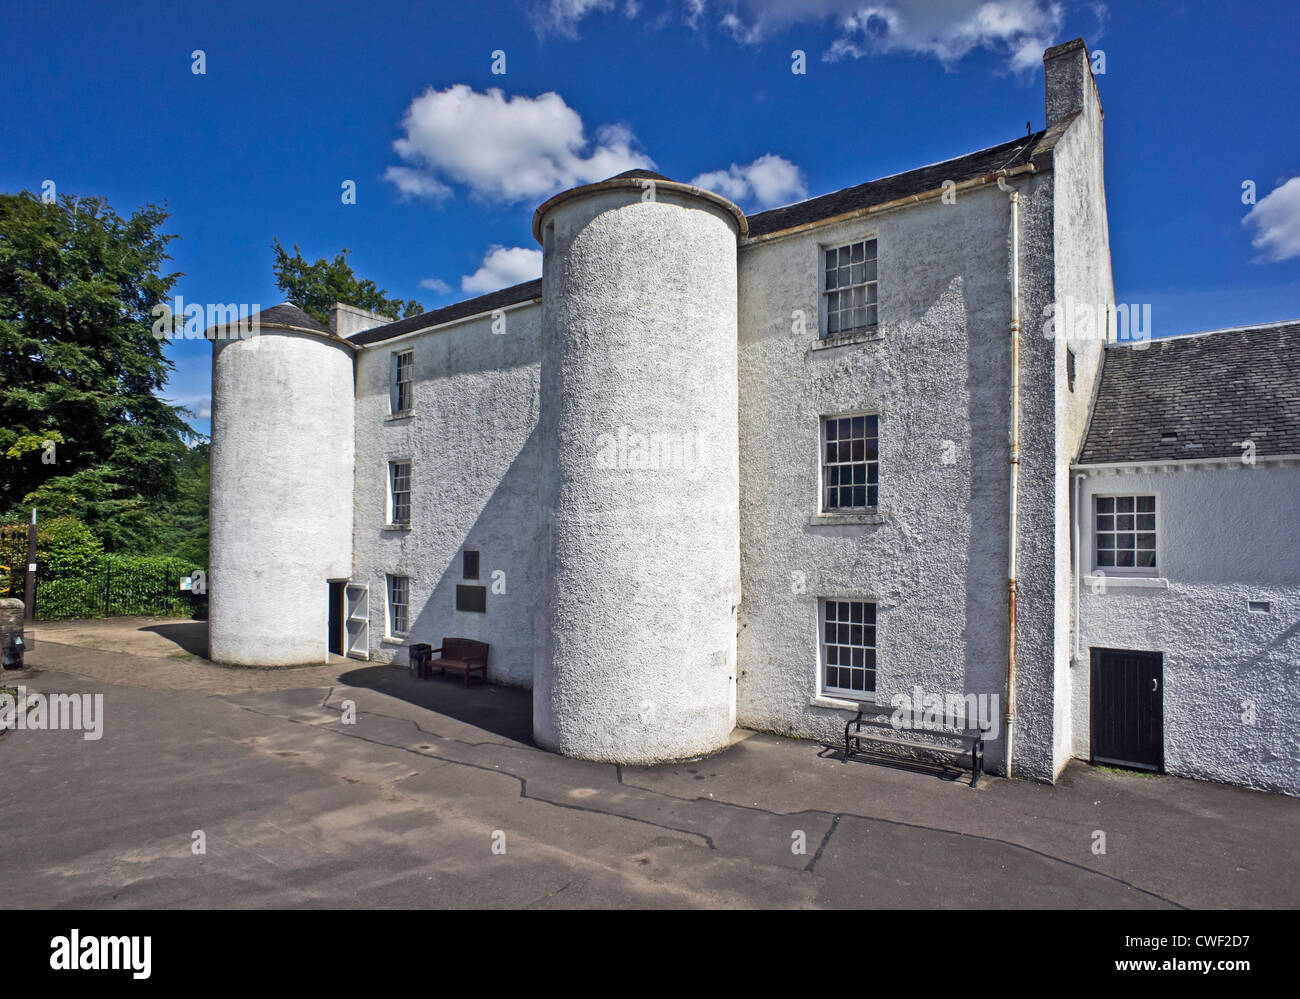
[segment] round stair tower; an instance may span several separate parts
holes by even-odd
[[[279,666],[328,661],[329,580],[348,580],[352,569],[354,430],[353,347],[295,307],[286,303],[258,313],[255,330],[240,336],[238,328],[215,328],[207,334],[213,339],[209,591],[209,656],[213,661],[250,666]]]
[[[540,745],[575,757],[632,764],[687,758],[725,747],[735,723],[735,627],[740,598],[737,369],[737,242],[747,229],[742,211],[713,193],[642,170],[558,194],[537,209],[532,228],[544,251],[540,433],[542,445],[543,556],[546,587],[539,600],[534,676],[534,736]]]

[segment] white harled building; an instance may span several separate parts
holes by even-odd
[[[544,253],[543,278],[398,322],[340,304],[328,330],[288,303],[261,312],[257,336],[214,338],[210,600],[211,658],[251,666],[318,663],[334,653],[405,664],[408,646],[454,636],[490,643],[489,681],[533,689],[535,742],[573,757],[638,764],[693,757],[726,747],[737,725],[837,743],[856,711],[937,697],[991,723],[990,767],[1049,781],[1074,757],[1300,793],[1300,571],[1300,324],[1284,324],[1146,344],[1135,327],[1117,344],[1103,170],[1102,109],[1082,39],[1046,51],[1046,129],[966,155],[751,216],[713,193],[640,170],[558,194],[537,209],[532,229]]]

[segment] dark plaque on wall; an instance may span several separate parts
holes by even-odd
[[[482,586],[459,584],[456,588],[456,610],[482,613],[486,613],[486,587]]]

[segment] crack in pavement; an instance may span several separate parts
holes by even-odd
[[[830,826],[824,835],[820,844],[817,850],[804,869],[807,873],[814,873],[817,862],[821,857],[832,836],[836,830],[842,817],[840,813],[836,813],[833,817]]]
[[[949,835],[1010,848],[1119,885],[1178,909],[1188,908],[1174,900],[1115,875],[1103,872],[1024,844],[996,837],[852,812],[833,812],[815,808],[792,813],[697,796],[690,798],[623,782],[621,766],[608,763],[615,771],[617,784],[649,795],[683,803],[732,808],[778,818],[800,815],[815,815],[827,818],[831,824],[812,860],[798,871],[812,874],[841,820],[847,818],[940,835]],[[407,746],[400,746],[336,728],[317,726],[319,730],[432,759],[510,777],[520,784],[520,798],[557,807],[626,820],[700,839],[712,850],[719,850],[714,840],[708,834],[606,809],[561,802],[528,793],[528,777],[496,766],[489,766]],[[545,752],[519,743],[488,741],[476,742],[439,735],[423,728],[414,720],[369,710],[367,715],[408,724],[422,734],[447,742],[478,749],[485,747],[518,748],[540,754]],[[231,700],[225,695],[228,704],[260,715],[298,724],[308,723]],[[358,709],[358,720],[364,714]]]
[[[612,784],[645,794],[650,802],[656,798],[684,804],[730,808],[780,819],[798,815],[818,816],[830,822],[814,857],[801,868],[785,868],[814,875],[843,819],[853,819],[941,836],[948,835],[1008,848],[1123,887],[1171,907],[1187,909],[1179,902],[1120,877],[1018,842],[997,837],[858,813],[816,808],[790,813],[752,805],[696,796],[692,798],[627,782],[621,765],[604,764],[612,769]],[[508,769],[389,742],[339,728],[337,718],[324,724],[301,721],[279,712],[239,703],[235,698],[280,695],[299,688],[278,688],[235,692],[196,692],[205,699],[218,700],[252,713],[304,725],[420,757],[505,776],[518,782],[520,798],[561,808],[633,822],[700,841],[711,851],[722,852],[711,835],[695,830],[605,808],[558,801],[529,792],[528,777]],[[556,759],[564,759],[514,740],[500,739],[477,741],[447,736],[421,726],[418,722],[381,711],[357,711],[358,719],[364,715],[407,724],[423,736],[473,750],[493,749],[521,750]],[[92,673],[83,673],[68,665],[42,667],[42,671],[70,674],[113,684]],[[338,684],[329,684],[317,707],[321,710],[331,710],[330,702],[340,693]],[[183,694],[187,691],[167,689],[166,693]],[[737,858],[753,860],[740,853]]]
[[[528,793],[528,778],[495,765],[490,766],[408,746],[403,746],[332,727],[335,723],[331,722],[328,726],[311,726],[318,731],[325,731],[385,748],[410,753],[424,759],[431,759],[513,779],[520,784],[520,798],[554,807],[630,821],[671,832],[700,839],[711,850],[718,850],[715,842],[709,835],[639,817],[567,802],[562,802]],[[476,743],[433,734],[412,720],[374,712],[368,714],[411,725],[422,734],[475,749],[487,746],[511,748],[508,744],[493,742]],[[295,724],[312,725],[303,721],[261,710],[251,706],[228,702],[243,710]],[[674,798],[687,803],[708,800]],[[658,792],[645,791],[652,796]]]

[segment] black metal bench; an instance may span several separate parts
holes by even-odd
[[[922,725],[913,717],[903,717],[901,725],[897,724],[890,709],[866,704],[859,706],[856,717],[845,724],[845,748],[843,762],[847,762],[855,752],[861,754],[863,740],[898,747],[929,752],[964,755],[969,751],[972,771],[971,787],[976,787],[983,768],[984,746],[987,728],[937,729],[930,725]],[[928,735],[960,741],[961,747],[947,746],[899,737],[914,732],[923,732]]]

